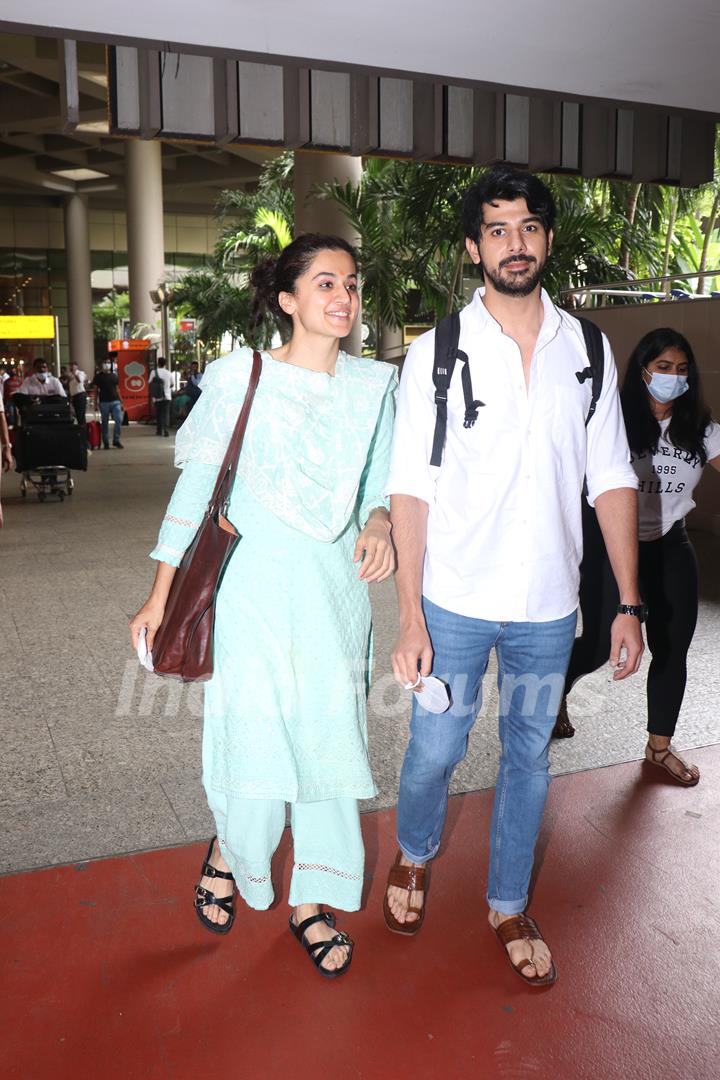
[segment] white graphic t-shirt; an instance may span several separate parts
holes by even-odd
[[[670,422],[670,418],[660,422],[661,433],[656,453],[652,454],[648,451],[638,455],[633,452],[631,462],[638,478],[639,528],[639,540],[644,541],[655,540],[666,534],[677,520],[681,520],[695,505],[692,495],[702,476],[702,467],[698,457],[673,446],[667,435]],[[708,461],[720,455],[720,424],[711,422],[706,432],[704,443]]]

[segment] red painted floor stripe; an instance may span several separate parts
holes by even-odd
[[[321,979],[288,931],[285,899],[263,914],[240,907],[238,921],[228,939],[215,939],[200,926],[191,909],[192,889],[204,851],[202,844],[0,878],[3,1006],[2,1076],[26,1080],[257,1077],[268,1080],[322,1076],[415,1080],[474,1077],[519,1080],[645,1080],[715,1080],[720,1074],[720,939],[718,850],[720,837],[720,746],[690,754],[704,773],[699,787],[682,790],[649,766],[629,764],[564,777],[554,781],[539,849],[539,873],[530,909],[555,952],[560,981],[550,990],[528,990],[510,968],[487,925],[483,894],[491,791],[452,799],[445,848],[433,866],[427,918],[420,937],[410,941],[386,932],[380,912],[385,875],[394,851],[394,813],[384,812],[364,817],[369,882],[365,909],[338,921],[358,942],[351,973],[336,982]],[[286,835],[275,861],[278,894],[287,896],[289,848]]]

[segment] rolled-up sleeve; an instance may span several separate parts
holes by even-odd
[[[399,389],[389,475],[385,489],[387,495],[402,494],[416,497],[431,505],[435,502],[436,474],[438,470],[430,465],[436,414],[432,378],[434,333],[427,333],[411,345],[405,361]]]
[[[617,372],[611,349],[606,337],[603,335],[605,365],[602,390],[595,413],[587,425],[587,458],[586,463],[587,497],[589,504],[594,507],[596,498],[607,491],[622,488],[637,489],[638,484],[636,475],[630,463],[630,454],[617,386]]]

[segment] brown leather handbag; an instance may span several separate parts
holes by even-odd
[[[216,595],[226,566],[240,538],[238,533],[226,517],[227,509],[247,424],[262,365],[260,354],[255,350],[247,392],[215,484],[209,504],[193,541],[186,551],[173,579],[162,622],[153,641],[152,658],[154,670],[157,674],[189,681],[202,681],[210,679],[213,673],[213,639]]]

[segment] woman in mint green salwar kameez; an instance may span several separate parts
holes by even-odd
[[[195,904],[203,925],[222,933],[232,926],[234,886],[251,907],[267,908],[274,898],[269,865],[285,824],[286,803],[290,803],[295,857],[288,903],[295,909],[290,924],[322,974],[334,976],[347,970],[352,952],[350,939],[334,932],[334,917],[321,904],[353,911],[360,905],[364,860],[357,800],[375,794],[367,753],[366,698],[372,635],[367,583],[388,577],[394,566],[385,495],[397,379],[393,365],[349,356],[339,349],[339,338],[347,333],[358,308],[354,257],[343,242],[311,236],[294,241],[276,265],[255,272],[258,297],[292,320],[293,334],[287,345],[262,355],[262,369],[227,515],[242,536],[222,580],[216,608],[214,676],[204,690],[203,781],[217,827],[217,843],[211,843]],[[247,388],[253,351],[243,348],[209,365],[201,383],[202,395],[176,438],[176,464],[182,468],[152,555],[159,563],[156,592],[133,621],[134,631],[146,625],[149,638],[160,621],[158,599],[199,525]]]

